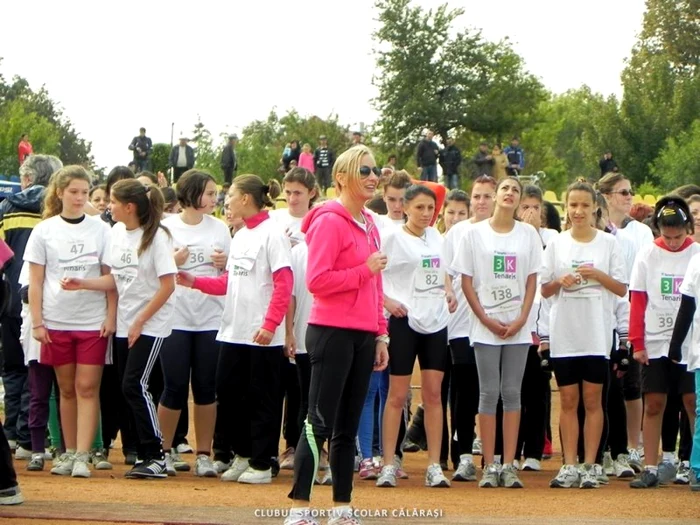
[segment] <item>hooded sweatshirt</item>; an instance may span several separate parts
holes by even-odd
[[[338,201],[331,201],[311,210],[306,216],[302,224],[302,232],[306,234],[306,242],[308,246],[308,258],[306,280],[307,288],[314,298],[308,323],[324,326],[365,331],[380,335],[387,335],[387,324],[383,314],[383,291],[381,274],[373,274],[365,262],[371,254],[380,250],[380,240],[379,231],[369,213],[363,210],[364,225],[360,225]]]
[[[0,239],[3,239],[14,253],[15,257],[7,263],[5,270],[10,285],[12,297],[11,304],[8,314],[13,317],[21,317],[21,307],[19,277],[23,261],[25,248],[32,230],[41,220],[41,213],[45,190],[44,186],[34,185],[16,194],[9,195],[0,205]]]

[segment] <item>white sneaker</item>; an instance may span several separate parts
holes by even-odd
[[[611,476],[615,474],[614,463],[610,451],[605,451],[603,458],[603,465],[602,467],[604,472],[607,476]]]
[[[51,474],[56,475],[71,476],[75,458],[74,454],[64,453],[60,457],[51,470]]]
[[[614,462],[614,472],[617,478],[634,478],[635,473],[631,466],[629,465],[627,456],[624,454],[619,454],[617,458]]]
[[[32,451],[26,449],[21,446],[17,446],[15,450],[15,455],[14,455],[16,460],[31,460],[32,456]]]
[[[310,516],[310,512],[306,515],[296,515],[291,513],[286,517],[283,525],[320,525],[320,522],[314,518]]]
[[[221,477],[221,481],[237,481],[244,472],[248,469],[249,465],[249,458],[241,458],[240,456],[236,455],[232,464],[230,468],[223,473]]]
[[[171,453],[166,452],[165,455],[164,460],[165,464],[166,472],[168,476],[176,476],[177,472],[174,466],[173,458],[171,454]]]
[[[556,477],[550,481],[550,488],[573,488],[579,486],[580,477],[579,470],[573,465],[563,465],[560,469]]]
[[[71,473],[71,477],[84,478],[89,478],[91,475],[88,465],[90,458],[88,453],[79,453],[81,454],[76,454]]]
[[[675,477],[674,484],[683,485],[688,485],[690,482],[690,466],[688,461],[681,461],[677,469],[677,472]]]
[[[270,467],[266,470],[256,470],[249,466],[239,477],[237,481],[244,484],[267,484],[271,483],[272,476]]]
[[[176,450],[177,454],[185,454],[192,453],[194,452],[191,446],[185,443],[180,443],[182,444],[177,445]]]
[[[601,485],[608,485],[609,483],[609,479],[602,466],[598,464],[593,465],[594,469],[596,478]]]
[[[362,521],[351,512],[353,511],[348,511],[338,514],[336,514],[337,511],[333,510],[331,516],[328,521],[326,525],[362,525]]]
[[[215,460],[213,464],[215,469],[217,473],[222,473],[229,469],[232,465],[232,462],[225,463],[225,462],[219,460]]]
[[[14,451],[17,447],[17,441],[15,440],[9,440],[8,438],[8,443],[10,450]]]
[[[586,464],[581,466],[580,473],[580,481],[579,488],[584,489],[588,489],[599,488],[600,485],[597,479],[595,470],[594,465]]]
[[[428,466],[425,477],[425,486],[435,488],[446,488],[450,487],[450,482],[444,475],[442,468],[439,463],[435,463]]]
[[[397,485],[396,472],[397,468],[393,465],[386,465],[382,467],[382,468],[376,483],[376,487],[396,487]]]
[[[512,464],[512,466],[516,471],[519,470],[520,470],[520,464],[519,460],[515,459]]]
[[[634,470],[634,472],[638,474],[642,472],[643,468],[642,461],[641,457],[637,449],[629,449],[628,462],[629,466]]]
[[[466,455],[460,456],[460,462],[455,472],[452,477],[452,481],[461,481],[465,482],[472,481],[477,481],[477,476],[476,467],[472,459]]]
[[[194,475],[200,477],[217,477],[217,472],[211,460],[208,456],[202,454],[197,457],[195,464]]]
[[[472,455],[482,455],[482,443],[480,438],[475,438],[473,442],[472,453]]]
[[[175,449],[171,449],[170,455],[171,455],[173,465],[174,469],[178,472],[188,472],[191,468],[189,464],[181,458],[180,453]]]
[[[532,458],[526,458],[523,464],[522,469],[524,471],[541,471],[541,464],[539,460]]]

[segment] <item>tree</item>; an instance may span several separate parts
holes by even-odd
[[[223,145],[215,146],[211,133],[202,122],[201,117],[199,117],[197,122],[194,127],[192,142],[195,143],[196,167],[206,171],[216,178],[219,182],[223,181],[223,173],[220,164],[220,156]]]
[[[531,112],[546,95],[539,81],[524,69],[524,63],[507,41],[493,43],[485,41],[479,32],[464,30],[455,33],[453,25],[463,13],[463,9],[449,9],[447,4],[426,12],[421,6],[413,7],[410,0],[377,0],[380,28],[373,34],[377,45],[377,67],[379,71],[373,82],[380,92],[374,103],[381,114],[379,129],[382,140],[393,145],[416,144],[424,127],[432,128],[445,141],[450,130],[457,129],[469,130],[500,140],[505,134],[520,131],[528,120]]]
[[[0,172],[14,174],[18,172],[19,164],[16,153],[17,144],[22,133],[28,133],[36,153],[56,154],[66,164],[80,164],[90,169],[94,167],[94,160],[91,153],[91,143],[81,138],[74,128],[70,120],[64,116],[62,111],[50,97],[47,90],[43,86],[38,90],[32,90],[24,78],[15,75],[10,83],[0,73]]]
[[[629,157],[624,161],[629,167],[627,173],[633,181],[640,183],[648,179],[654,183],[659,183],[657,176],[650,171],[650,167],[670,137],[675,136],[687,130],[700,115],[700,35],[698,29],[700,3],[696,0],[647,0],[647,10],[644,17],[643,29],[622,76],[624,95],[621,107],[623,134],[629,146]]]
[[[660,182],[663,190],[668,191],[685,184],[700,184],[700,173],[698,169],[698,153],[700,149],[700,119],[696,119],[688,130],[681,133],[676,137],[672,137],[667,140],[665,147],[652,165],[651,171]]]
[[[153,145],[150,159],[151,167],[151,172],[156,173],[161,172],[167,175],[167,171],[169,166],[169,158],[171,150],[171,145],[164,143],[157,143]]]

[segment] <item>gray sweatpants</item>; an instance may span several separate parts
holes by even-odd
[[[500,345],[500,346],[475,343],[474,347],[480,387],[479,413],[492,415],[496,415],[499,393],[502,398],[504,412],[521,411],[521,388],[530,344]]]

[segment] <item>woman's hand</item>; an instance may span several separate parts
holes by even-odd
[[[507,339],[514,336],[521,331],[525,324],[526,319],[519,318],[507,326],[507,328],[502,338]]]
[[[454,313],[456,311],[458,304],[457,300],[454,294],[449,292],[446,294],[446,298],[448,306],[448,310],[450,314]]]
[[[407,308],[397,300],[386,298],[384,302],[384,306],[387,311],[393,316],[397,318],[402,318],[407,316]]]
[[[188,259],[190,254],[189,250],[187,246],[183,246],[174,252],[174,259],[177,267],[181,267],[186,263]]]
[[[195,278],[192,274],[183,271],[179,271],[176,276],[176,283],[184,287],[192,288],[194,284]]]
[[[101,327],[100,332],[100,337],[108,338],[115,334],[116,330],[116,321],[113,319],[105,319]]]
[[[128,349],[132,348],[136,342],[140,337],[143,329],[143,323],[138,319],[133,322],[133,323],[129,329],[127,334],[128,338]]]
[[[373,252],[368,258],[366,262],[367,265],[373,274],[377,274],[384,270],[387,264],[388,259],[386,255],[379,252]]]
[[[373,369],[375,371],[382,371],[386,369],[388,365],[389,361],[389,357],[387,345],[385,342],[381,342],[377,341],[375,347],[375,357]]]
[[[482,322],[486,328],[500,338],[504,338],[507,330],[508,329],[508,325],[494,319],[488,317]]]
[[[572,274],[567,274],[559,279],[558,281],[561,287],[566,289],[571,287],[575,285],[577,280],[576,276]]]
[[[285,344],[284,348],[285,352],[285,356],[290,358],[294,358],[296,353],[297,347],[295,335],[292,333],[285,336]]]
[[[60,282],[61,288],[68,291],[77,291],[82,289],[81,287],[82,283],[82,279],[74,277],[61,278]]]
[[[44,345],[49,344],[52,342],[47,328],[43,324],[32,328],[32,337],[39,342]]]
[[[633,353],[633,357],[635,361],[636,361],[642,365],[649,365],[649,361],[648,354],[646,350],[639,350],[641,351],[636,351]]]
[[[260,345],[266,346],[270,344],[274,334],[271,332],[261,327],[254,336],[253,341],[254,342]]]
[[[223,252],[223,250],[215,249],[215,252],[211,256],[212,261],[215,268],[219,270],[224,270],[226,266],[227,258],[228,260],[228,255]]]

